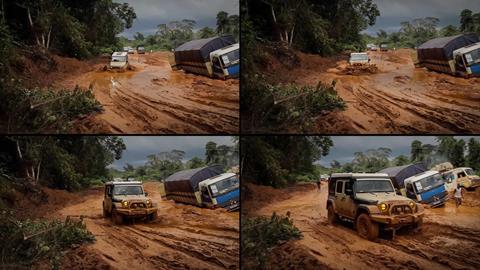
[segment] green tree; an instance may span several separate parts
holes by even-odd
[[[218,161],[218,157],[217,144],[214,142],[207,142],[205,149],[205,162],[206,164],[210,164],[217,163]]]
[[[461,11],[460,18],[460,30],[463,32],[474,32],[475,30],[475,25],[472,11],[468,9],[465,9]]]
[[[201,158],[197,157],[194,157],[188,161],[186,167],[190,169],[200,168],[201,167],[205,166],[205,164],[203,160]]]
[[[422,142],[417,140],[414,140],[411,144],[411,155],[410,160],[413,162],[418,162],[422,160],[423,160],[423,155]]]
[[[328,154],[333,143],[329,137],[319,136],[305,136],[301,137],[291,136],[249,136],[241,139],[243,167],[242,171],[243,179],[252,182],[263,185],[269,185],[275,187],[283,187],[287,185],[295,183],[306,176],[315,179],[319,177],[313,174],[316,172],[313,162]]]
[[[216,17],[217,21],[217,27],[216,32],[221,35],[225,34],[227,32],[229,23],[228,17],[228,13],[224,11],[219,11]]]
[[[216,36],[215,35],[215,30],[209,27],[202,27],[198,32],[198,37],[202,39],[204,38],[208,38]]]
[[[446,26],[440,30],[440,34],[443,36],[453,36],[458,34],[461,32],[455,26],[451,25],[448,25]]]
[[[480,170],[480,143],[477,139],[471,138],[468,143],[468,153],[466,156],[466,160],[467,164],[475,170]]]
[[[404,155],[400,155],[396,157],[395,157],[392,163],[393,163],[394,166],[401,166],[406,165],[410,163],[410,161],[408,157]]]
[[[136,40],[140,41],[144,41],[145,39],[145,37],[142,33],[138,32],[133,36],[135,37],[132,37]]]

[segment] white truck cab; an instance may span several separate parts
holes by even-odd
[[[213,75],[224,78],[238,76],[239,72],[240,60],[240,47],[238,42],[229,46],[214,51],[210,53],[210,61],[212,65],[212,71]]]
[[[110,64],[110,68],[116,68],[123,69],[127,67],[128,65],[128,53],[126,52],[114,52],[112,55]]]
[[[466,76],[480,76],[480,42],[479,42],[463,47],[453,51],[453,56],[455,68],[453,69],[462,74]]]

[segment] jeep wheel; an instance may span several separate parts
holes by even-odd
[[[116,209],[113,209],[112,212],[112,221],[117,225],[121,225],[123,223],[123,219],[122,215],[117,212]]]
[[[421,232],[423,225],[423,219],[420,219],[419,221],[415,223],[415,230],[413,231],[417,232]]]
[[[357,219],[356,225],[358,234],[363,238],[367,239],[371,241],[372,241],[378,238],[379,232],[379,225],[376,223],[371,221],[370,217],[366,214],[362,212]]]
[[[148,219],[149,221],[153,221],[157,219],[158,215],[157,212],[156,212],[149,214]]]
[[[329,224],[333,224],[332,225],[336,223],[337,219],[337,217],[333,209],[333,206],[331,205],[329,205],[327,209],[328,213],[328,220]]]

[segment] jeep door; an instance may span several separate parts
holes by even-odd
[[[345,184],[348,181],[344,180],[337,180],[335,190],[335,203],[337,215],[338,214],[342,216],[349,216],[347,211],[348,207],[346,204],[347,202],[347,196],[344,192],[344,188]]]

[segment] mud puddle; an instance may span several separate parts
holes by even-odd
[[[103,190],[98,190],[88,195],[83,202],[68,206],[54,213],[52,217],[64,218],[68,216],[77,217],[83,216],[88,229],[96,236],[96,243],[86,246],[89,256],[82,261],[92,261],[89,257],[96,256],[102,259],[106,265],[115,269],[239,269],[239,214],[227,212],[222,209],[213,210],[203,209],[188,205],[176,204],[170,201],[162,201],[159,192],[159,183],[151,182],[145,184],[145,188],[154,202],[159,202],[158,220],[149,223],[139,220],[127,225],[116,226],[108,219],[102,218],[102,200]]]
[[[323,184],[321,193],[317,191],[313,185],[310,190],[290,191],[293,195],[288,199],[272,202],[260,208],[248,209],[247,214],[251,216],[265,215],[269,216],[274,212],[281,214],[290,213],[295,225],[302,231],[304,237],[300,240],[292,241],[277,247],[271,252],[280,258],[271,263],[271,269],[287,269],[281,265],[298,266],[291,269],[318,269],[319,267],[337,269],[478,269],[480,265],[479,257],[480,253],[480,208],[462,206],[457,209],[454,203],[450,202],[443,208],[427,209],[423,230],[419,234],[409,230],[399,230],[393,241],[390,234],[383,233],[377,242],[368,241],[358,236],[352,223],[342,222],[333,226],[328,224],[326,207],[327,193],[327,185]],[[270,195],[275,197],[277,193],[273,192]],[[244,207],[248,207],[248,203],[244,202]]]
[[[412,56],[416,51],[409,49],[401,49],[396,51],[382,52],[367,52],[375,65],[380,69],[377,74],[347,75],[343,71],[347,64],[347,56],[327,58],[322,58],[317,55],[308,55],[300,53],[301,66],[292,70],[281,68],[277,69],[277,78],[283,82],[292,82],[303,85],[316,85],[320,80],[328,84],[335,79],[338,93],[347,103],[347,111],[331,113],[328,117],[318,118],[312,131],[328,133],[455,133],[480,133],[480,78],[463,79],[414,67]]]
[[[239,113],[239,85],[238,80],[216,80],[180,71],[172,71],[168,62],[168,54],[163,52],[157,52],[150,54],[129,56],[130,64],[134,67],[134,71],[117,72],[98,70],[89,72],[63,81],[59,85],[70,86],[79,85],[83,87],[93,86],[95,96],[104,107],[105,112],[98,116],[98,128],[94,123],[90,127],[91,131],[99,132],[95,129],[107,130],[112,133],[230,133],[238,131]]]

